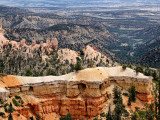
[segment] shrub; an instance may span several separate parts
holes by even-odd
[[[135,68],[137,74],[139,72],[142,73],[143,73],[143,67],[141,66],[136,66],[136,70]]]
[[[30,69],[26,69],[25,72],[25,76],[32,76],[33,74],[31,70]]]
[[[21,97],[16,95],[15,98],[17,99],[21,99]]]
[[[140,118],[144,118],[145,114],[145,111],[139,111],[138,113],[140,117]]]
[[[5,106],[1,105],[0,108],[4,107]]]
[[[76,71],[82,70],[83,69],[82,65],[80,61],[78,61],[74,68]]]
[[[104,112],[100,114],[101,117],[105,117],[106,116]]]
[[[41,120],[41,118],[39,114],[36,115],[36,120]]]
[[[127,93],[123,93],[123,95],[128,97],[130,95]]]
[[[140,109],[140,108],[136,106],[135,109],[137,111],[141,110]]]
[[[22,99],[20,99],[19,102],[21,104],[23,104],[24,103]]]
[[[33,120],[34,120],[33,116],[28,119]]]
[[[6,113],[0,112],[0,116],[4,116],[5,114]]]
[[[129,116],[129,112],[126,110],[124,110],[124,117],[128,117]]]
[[[12,100],[14,105],[16,106],[20,106],[20,104],[17,100],[16,102],[16,99],[13,98]]]
[[[60,118],[60,120],[72,120],[72,118],[70,114],[71,113],[67,113],[67,115],[65,116]]]
[[[15,110],[12,105],[12,104],[11,102],[7,111],[10,113],[12,113],[14,110],[15,112]]]
[[[138,116],[136,112],[133,112],[135,113],[131,115],[131,120],[137,120]]]
[[[98,120],[97,116],[96,118],[92,119],[94,120]]]
[[[122,69],[125,70],[126,70],[127,66],[126,65],[122,65]]]
[[[9,104],[7,103],[4,105],[4,108],[5,112],[8,112],[7,106],[8,108]]]

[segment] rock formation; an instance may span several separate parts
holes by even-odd
[[[0,23],[0,30],[2,30],[2,23]]]
[[[53,51],[53,47],[56,51],[58,48],[58,40],[55,38],[54,37],[50,43],[50,40],[48,39],[46,39],[46,43],[41,42],[40,44],[37,44],[36,41],[33,40],[31,45],[27,45],[26,42],[26,41],[27,40],[23,39],[19,42],[14,41],[10,41],[6,38],[4,36],[3,32],[4,32],[2,28],[2,24],[0,22],[0,46],[1,48],[5,48],[7,45],[11,44],[13,49],[16,49],[14,50],[18,49],[27,48],[27,51],[32,51],[37,50],[41,47],[43,53],[46,49],[49,53],[50,52]]]
[[[131,69],[127,68],[126,70],[123,70],[122,67],[107,67],[109,68],[101,67],[97,68],[90,68],[76,72],[73,72],[65,75],[59,76],[52,76],[34,77],[12,76],[2,76],[0,84],[3,88],[7,88],[6,90],[12,96],[18,95],[22,97],[25,103],[25,107],[17,111],[21,114],[27,118],[29,117],[28,110],[26,109],[32,109],[34,112],[34,114],[39,114],[43,120],[48,120],[46,119],[54,113],[60,114],[58,115],[63,116],[70,112],[73,119],[91,118],[96,116],[101,113],[102,108],[104,107],[106,103],[109,98],[109,94],[107,92],[107,88],[112,84],[116,84],[127,90],[128,90],[133,82],[136,88],[136,92],[138,93],[137,97],[141,100],[146,102],[150,100],[149,96],[151,96],[151,88],[152,78],[144,75],[140,73],[137,75],[135,71]],[[0,91],[1,98],[4,97],[4,89]],[[9,95],[9,94],[5,94],[6,99]]]

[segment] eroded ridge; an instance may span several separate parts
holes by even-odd
[[[152,77],[147,77],[140,73],[137,74],[134,70],[128,68],[124,71],[121,66],[119,67],[111,67],[105,68],[107,67],[90,68],[60,76],[53,76],[33,77],[13,76],[9,75],[1,77],[0,86],[1,84],[0,93],[0,98],[7,100],[10,94],[12,96],[17,95],[24,96],[23,98],[26,106],[30,108],[24,107],[23,109],[19,109],[18,112],[28,118],[30,113],[27,114],[27,109],[32,108],[35,114],[39,114],[45,120],[53,113],[57,113],[61,116],[65,116],[69,111],[74,119],[89,118],[96,116],[101,113],[101,111],[109,98],[109,94],[107,92],[107,88],[112,84],[116,84],[124,89],[128,90],[133,83],[135,84],[137,95],[138,98],[143,101],[149,101],[151,97],[151,93]]]

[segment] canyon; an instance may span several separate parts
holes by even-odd
[[[61,116],[65,116],[69,112],[73,119],[87,119],[95,117],[100,114],[102,110],[107,103],[106,103],[112,95],[107,92],[107,88],[108,88],[112,85],[117,85],[128,91],[132,84],[136,84],[135,85],[137,96],[137,98],[141,101],[147,102],[151,101],[152,97],[151,93],[152,87],[152,77],[145,76],[141,73],[137,73],[133,70],[129,68],[124,69],[120,66],[116,67],[104,67],[90,68],[60,76],[49,76],[35,77],[15,76],[11,75],[1,76],[0,87],[0,98],[6,100],[7,100],[15,96],[21,96],[24,102],[24,107],[17,107],[17,111],[22,117],[28,118],[32,115],[33,116],[37,115],[37,114],[41,116],[42,120],[46,120],[55,118],[55,115]]]

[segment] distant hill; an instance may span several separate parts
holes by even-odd
[[[137,32],[137,36],[145,37],[143,38],[144,43],[139,45],[137,49],[136,50],[136,55],[139,56],[140,61],[138,62],[141,64],[149,66],[160,67],[159,64],[160,66],[160,54],[159,56],[160,50],[160,26],[154,26],[143,30],[138,33]]]
[[[140,60],[140,64],[147,66],[152,66],[153,67],[160,68],[160,48],[155,48],[153,49],[144,55],[143,56]]]
[[[146,1],[142,0],[114,0],[110,1],[102,0],[103,1],[97,0],[86,0],[88,1],[84,0],[67,0],[67,3],[66,0],[53,0],[55,1],[51,0],[27,0],[29,1],[15,0],[17,1],[13,0],[5,1],[7,0],[1,0],[2,3],[0,4],[6,5],[18,7],[45,7],[43,6],[48,7],[56,7],[54,6],[61,7],[68,7],[72,6],[73,7],[80,6],[85,7],[86,5],[90,6],[88,5],[95,5],[93,6],[98,5],[96,6],[105,5],[109,5],[107,4],[111,5],[115,6],[115,5],[119,4],[119,6],[131,6],[129,5],[135,6],[140,5],[155,4],[159,4],[160,2],[157,0],[144,0]]]
[[[19,28],[11,29],[6,29],[5,37],[6,36],[9,40],[15,40],[19,41],[24,38],[25,39],[28,41],[36,40],[39,44],[40,41],[45,41],[47,38],[51,38],[55,37],[58,39],[60,48],[67,48],[75,50],[79,50],[87,45],[93,45],[100,50],[106,54],[111,54],[108,52],[106,53],[107,49],[107,46],[112,46],[112,44],[119,42],[119,40],[109,33],[108,30],[104,27],[99,27],[88,25],[70,24],[59,24],[51,27],[45,28],[47,29],[40,30],[24,28],[20,29]],[[103,49],[100,48],[104,47],[103,48]],[[98,41],[98,45],[97,43]]]

